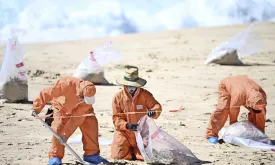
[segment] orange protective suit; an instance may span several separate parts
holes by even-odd
[[[147,110],[152,110],[159,111],[152,117],[156,119],[159,117],[161,109],[161,105],[158,103],[150,92],[142,88],[138,88],[133,98],[130,94],[124,85],[124,89],[117,93],[114,98],[112,103],[113,115],[113,121],[115,128],[113,142],[111,146],[111,157],[114,159],[122,159],[131,160],[134,154],[137,160],[144,160],[137,146],[136,140],[134,132],[131,131],[126,128],[126,123],[132,123],[137,124],[140,118],[147,114]],[[127,114],[127,112],[145,112],[143,113],[133,113]]]
[[[54,112],[54,117],[67,116],[74,116],[87,114],[94,113],[92,105],[86,104],[83,100],[84,96],[90,97],[95,95],[96,91],[95,86],[91,82],[83,80],[69,76],[67,76],[57,81],[53,86],[46,88],[41,91],[39,96],[34,100],[32,109],[37,111],[37,113],[40,113],[45,105],[47,103],[51,101]],[[82,138],[84,153],[85,156],[91,155],[99,153],[98,132],[98,122],[96,116],[88,116],[90,117],[66,118],[55,118],[52,124],[52,128],[57,134],[65,136],[67,139],[73,134],[75,130],[79,127],[82,133],[83,138]],[[52,136],[52,142],[51,149],[49,153],[49,158],[56,157],[62,159],[64,156],[64,146],[60,144],[56,137]]]
[[[249,110],[248,117],[249,122],[253,124],[260,130],[264,132],[265,128],[266,104],[267,104],[266,99],[266,94],[263,89],[252,80],[245,76],[236,76],[232,77],[228,77],[222,80],[219,86],[218,103],[215,111],[211,113],[211,118],[209,122],[209,125],[206,132],[206,138],[213,137],[218,137],[218,133],[225,123],[229,115],[230,120],[230,124],[237,122],[239,111],[240,113],[240,106],[243,106]],[[261,110],[261,113],[256,113],[252,111],[252,108],[256,110]]]

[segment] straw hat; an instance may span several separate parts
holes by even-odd
[[[125,67],[125,73],[123,77],[121,77],[117,78],[116,82],[120,85],[123,85],[136,87],[138,88],[144,86],[147,82],[146,80],[139,77],[138,72],[138,67],[127,65]]]

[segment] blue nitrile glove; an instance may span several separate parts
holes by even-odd
[[[209,139],[208,137],[208,142],[212,143],[213,144],[217,144],[218,142],[218,138],[216,137],[210,137]]]
[[[62,163],[60,158],[56,157],[52,157],[49,161],[49,163],[48,161],[49,165],[61,165],[61,163]]]
[[[102,163],[106,164],[109,163],[109,162],[98,154],[93,154],[95,155],[84,156],[84,161],[91,163],[98,164]]]

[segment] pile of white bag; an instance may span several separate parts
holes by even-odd
[[[216,64],[225,65],[243,65],[243,63],[241,60],[241,58],[255,54],[261,50],[262,48],[262,41],[259,36],[255,31],[254,25],[252,23],[247,29],[230,38],[226,41],[221,44],[214,49],[212,51],[208,56],[205,62],[205,64],[216,63]]]
[[[112,42],[108,42],[91,52],[90,53],[85,59],[84,58],[80,64],[79,64],[74,73],[73,76],[76,77],[80,78],[84,80],[87,80],[95,84],[108,84],[108,81],[105,79],[103,66],[111,62],[116,61],[121,59],[121,55],[119,51],[116,49],[112,47]]]
[[[0,98],[6,100],[10,102],[14,102],[28,100],[28,79],[27,70],[24,63],[24,56],[25,54],[22,46],[19,42],[16,36],[12,35],[12,37],[8,39],[8,43],[6,48],[6,52],[2,63],[0,75]]]
[[[225,143],[228,143],[240,146],[245,146],[251,148],[256,148],[266,150],[270,150],[275,151],[275,145],[272,144],[272,142],[269,137],[262,132],[258,129],[251,123],[247,121],[242,121],[244,122],[238,122],[223,128],[221,130],[218,135],[223,139]]]

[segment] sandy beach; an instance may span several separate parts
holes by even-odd
[[[61,77],[72,74],[77,65],[87,56],[88,52],[108,41],[112,41],[115,47],[121,51],[124,60],[104,66],[105,78],[111,83],[115,83],[116,76],[122,76],[124,72],[124,64],[138,65],[140,76],[148,81],[146,87],[163,106],[163,112],[156,122],[160,127],[185,145],[200,159],[204,161],[209,161],[213,164],[255,165],[274,164],[275,159],[274,152],[235,146],[227,144],[211,145],[204,137],[210,114],[215,108],[217,101],[217,87],[222,78],[233,75],[247,75],[263,87],[268,97],[267,114],[266,133],[271,139],[275,139],[275,29],[275,23],[257,23],[255,25],[263,41],[264,45],[262,52],[243,59],[245,66],[238,66],[204,65],[204,61],[213,48],[230,37],[245,29],[249,25],[235,25],[219,27],[186,29],[175,31],[168,31],[123,35],[116,37],[97,38],[93,39],[52,43],[30,44],[23,45],[28,53],[25,61],[29,74],[29,100],[33,100],[39,94],[40,90],[53,84]],[[30,116],[31,104],[23,104],[5,103],[0,106],[1,115],[0,120],[0,164],[7,165],[27,165],[48,164],[48,152],[51,141],[51,134],[41,124],[38,120]],[[112,140],[113,131],[111,102],[115,94],[122,88],[116,85],[110,86],[97,85],[96,103],[94,107],[99,123],[99,132],[102,138]],[[75,164],[75,159],[67,149],[63,164]],[[110,146],[101,146],[101,155],[111,161],[110,154]],[[242,108],[239,117],[239,121],[246,120],[248,111]],[[71,145],[80,156],[83,152],[82,144]],[[181,104],[185,109],[179,113],[172,113],[168,110],[180,108]],[[5,52],[5,47],[0,47],[0,57],[1,63]],[[143,162],[134,161],[127,164],[147,164]],[[42,114],[47,113],[45,107]],[[81,131],[77,130],[76,135]]]

